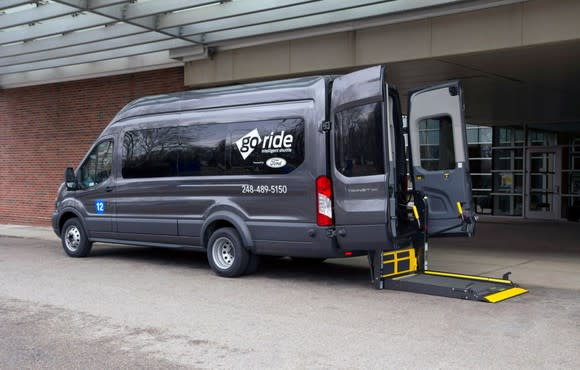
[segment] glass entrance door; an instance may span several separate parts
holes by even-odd
[[[527,175],[526,217],[530,218],[551,219],[560,219],[561,199],[561,151],[559,147],[553,147],[547,148],[528,148],[527,159]]]

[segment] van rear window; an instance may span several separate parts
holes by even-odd
[[[334,131],[335,137],[335,165],[339,172],[346,176],[351,177],[365,176],[381,174],[385,174],[384,164],[382,118],[381,108],[380,103],[372,103],[351,108],[341,111],[336,114],[336,122]]]

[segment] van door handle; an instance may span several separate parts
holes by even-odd
[[[113,191],[114,187],[113,189],[113,186],[107,186],[105,189],[106,192],[110,192]]]

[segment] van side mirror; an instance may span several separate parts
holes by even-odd
[[[67,190],[77,190],[78,186],[77,180],[75,175],[74,172],[73,168],[69,167],[65,169],[65,183]]]

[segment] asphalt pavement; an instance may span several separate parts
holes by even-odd
[[[391,291],[377,291],[370,286],[365,258],[357,258],[328,261],[316,266],[297,265],[288,259],[269,260],[263,264],[255,275],[234,279],[219,278],[212,273],[203,254],[194,252],[96,244],[90,258],[76,259],[66,257],[57,240],[47,240],[0,237],[0,369],[45,368],[85,369],[124,368],[478,368],[526,369],[541,368],[580,368],[580,248],[550,253],[518,240],[510,250],[495,243],[492,248],[481,248],[489,241],[481,236],[470,242],[458,239],[432,242],[432,268],[496,276],[511,270],[513,280],[530,289],[529,293],[498,304],[491,304]],[[499,235],[526,235],[523,226],[483,226],[490,241]],[[578,232],[572,228],[558,234],[574,239]],[[492,234],[487,227],[500,229]]]

